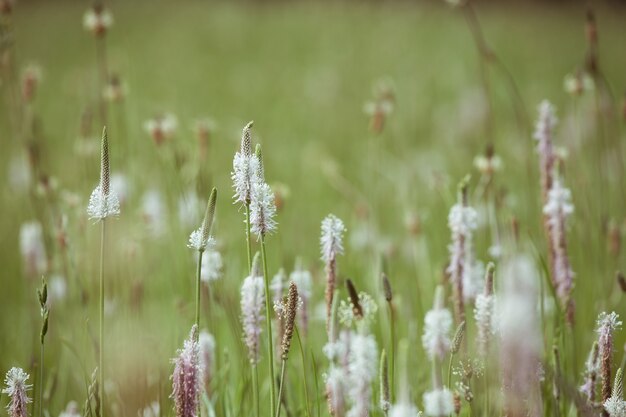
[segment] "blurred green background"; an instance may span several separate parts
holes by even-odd
[[[462,10],[440,2],[332,2],[250,3],[158,0],[109,2],[115,21],[106,38],[108,68],[119,75],[126,92],[123,101],[108,106],[112,171],[127,176],[131,190],[119,219],[109,222],[107,257],[107,348],[110,408],[121,416],[132,415],[159,397],[169,414],[170,360],[188,332],[194,317],[194,257],[186,245],[189,232],[198,226],[211,185],[219,189],[215,234],[224,260],[223,278],[212,284],[201,322],[215,335],[218,355],[217,406],[245,416],[250,409],[247,361],[240,335],[238,291],[245,272],[244,213],[231,203],[230,170],[243,125],[253,119],[255,139],[263,145],[267,180],[286,196],[278,217],[278,233],[267,240],[271,275],[281,267],[291,271],[297,256],[315,273],[313,309],[323,301],[324,280],[318,245],[320,220],[331,212],[345,220],[348,228],[346,255],[339,260],[341,274],[380,299],[379,260],[384,257],[400,311],[399,336],[408,338],[417,355],[411,356],[414,388],[426,386],[429,372],[419,341],[423,308],[430,305],[434,288],[448,259],[447,213],[455,198],[456,183],[471,172],[473,190],[481,178],[472,161],[492,143],[504,166],[494,175],[499,229],[504,237],[514,217],[519,222],[522,245],[534,256],[545,252],[537,162],[531,133],[538,103],[545,97],[555,103],[561,121],[555,143],[567,151],[563,172],[576,206],[569,237],[571,259],[576,276],[577,331],[569,343],[578,347],[578,371],[593,339],[596,314],[605,309],[626,312],[613,274],[624,267],[623,249],[611,254],[609,241],[623,235],[626,184],[620,167],[624,159],[623,93],[626,89],[626,10],[600,4],[595,10],[599,37],[599,62],[613,93],[612,115],[597,114],[598,95],[594,90],[575,97],[564,90],[564,77],[583,68],[586,48],[584,5],[478,4],[475,8],[489,45],[508,70],[521,94],[524,110],[518,114],[507,76],[492,64],[487,64],[491,98],[485,100],[480,61]],[[16,71],[36,62],[43,74],[31,109],[37,120],[33,142],[40,148],[40,173],[54,177],[55,189],[48,194],[11,186],[11,169],[24,155],[24,141],[10,121],[9,101],[4,100],[0,120],[1,212],[0,373],[17,364],[36,374],[40,318],[35,293],[39,278],[25,276],[19,248],[20,224],[43,218],[50,266],[47,276],[63,275],[67,284],[64,298],[52,303],[46,358],[52,395],[48,403],[50,415],[57,415],[69,400],[85,401],[85,383],[96,364],[99,228],[86,219],[85,205],[99,177],[97,142],[102,127],[97,112],[98,85],[95,38],[81,27],[87,2],[19,2],[11,15]],[[395,103],[381,134],[372,134],[364,105],[375,97],[373,89],[381,79],[394,87]],[[157,147],[143,127],[145,121],[165,111],[178,117],[178,130],[166,144]],[[165,228],[161,235],[151,234],[141,205],[145,191],[155,188],[163,196]],[[200,162],[193,121],[207,116],[215,121],[206,161]],[[305,351],[316,358],[319,383],[326,363],[321,353],[323,321],[313,320]],[[198,223],[179,221],[179,200],[195,189],[201,201],[194,210]],[[65,259],[55,243],[54,219],[61,213],[66,216],[69,248]],[[477,234],[477,257],[487,262],[492,239],[490,228],[483,223]],[[75,152],[81,140],[96,143],[96,152],[86,155]],[[387,339],[385,313],[381,307],[379,342]],[[486,205],[476,194],[472,201],[484,218]],[[407,230],[407,219],[419,219],[419,232]],[[295,389],[287,394],[299,405],[302,394]],[[292,361],[294,379],[301,364]],[[546,344],[550,344],[551,330],[546,328]],[[492,135],[484,127],[492,120]]]

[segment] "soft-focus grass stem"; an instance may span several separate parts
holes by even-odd
[[[39,378],[39,400],[38,398],[39,406],[39,417],[43,417],[43,383],[44,379],[43,375],[44,363],[44,342],[42,339],[40,346]]]
[[[286,359],[282,359],[279,390],[278,395],[277,408],[276,417],[280,417],[281,408],[281,402],[283,389],[285,373],[286,363]]]
[[[253,400],[255,412],[255,417],[260,417],[259,402],[259,394],[258,371],[258,366],[256,365],[252,365],[252,372],[253,394]]]
[[[299,348],[301,356],[302,367],[303,371],[303,379],[304,383],[305,397],[306,413],[307,417],[311,417],[310,411],[310,407],[309,392],[307,381],[307,376],[304,351],[301,338],[299,334],[298,326],[296,326],[295,329],[296,336],[298,340]]]
[[[248,273],[251,273],[252,265],[251,241],[250,236],[250,204],[246,204],[246,235],[247,253],[248,269]]]
[[[99,313],[100,323],[99,357],[100,380],[99,387],[100,405],[99,416],[104,417],[104,401],[105,403],[104,394],[104,252],[105,242],[106,218],[101,219],[101,233],[100,268],[100,301],[99,305],[100,309]]]
[[[388,305],[390,320],[390,343],[391,347],[390,352],[390,379],[391,401],[395,403],[395,355],[396,346],[395,325],[395,316],[393,306],[391,302]]]
[[[200,329],[199,325],[200,321],[200,316],[201,294],[201,277],[202,261],[204,250],[198,250],[198,257],[196,279],[196,310],[195,323],[197,328]],[[199,337],[199,329],[195,336],[197,341]]]
[[[275,399],[274,363],[273,341],[271,321],[271,309],[270,305],[271,301],[271,295],[269,289],[269,277],[267,263],[265,240],[265,236],[261,235],[261,249],[263,269],[265,292],[266,316],[268,351],[269,360],[270,382],[270,416],[274,416],[276,408]]]

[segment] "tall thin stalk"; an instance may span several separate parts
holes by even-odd
[[[99,390],[100,404],[99,417],[104,417],[104,401],[105,403],[104,394],[104,254],[105,242],[106,222],[106,218],[103,218],[101,222],[101,237],[100,260],[100,289],[99,312],[100,331],[99,344],[99,365],[100,375]]]
[[[266,319],[267,335],[268,333],[267,339],[269,362],[270,384],[270,416],[274,416],[276,408],[275,399],[274,363],[274,356],[273,341],[271,321],[271,297],[269,289],[269,277],[267,263],[265,240],[265,236],[261,234],[261,249],[263,270],[265,289]]]
[[[204,250],[198,250],[197,272],[196,275],[196,307],[195,324],[199,330],[200,316],[201,294],[201,277],[202,261]],[[199,337],[199,331],[197,336]]]
[[[250,228],[250,204],[248,203],[245,205],[246,209],[246,234],[247,254],[248,268],[248,272],[251,273],[252,265],[252,253],[251,249]]]

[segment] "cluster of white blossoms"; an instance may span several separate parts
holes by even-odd
[[[220,279],[222,275],[223,265],[223,260],[220,252],[214,249],[210,248],[205,251],[202,258],[201,271],[201,280],[208,283]]]
[[[331,259],[337,255],[342,254],[344,250],[343,245],[343,234],[345,233],[346,229],[343,222],[339,218],[332,214],[330,214],[322,221],[321,228],[321,236],[320,238],[321,254],[322,259],[325,263],[329,263]]]
[[[116,194],[112,191],[105,193],[99,184],[93,191],[90,197],[87,209],[88,214],[90,219],[101,220],[112,216],[116,216],[120,214],[120,204]]]
[[[340,304],[337,311],[340,323],[341,323],[348,327],[354,326],[355,324],[360,331],[367,331],[370,325],[375,318],[376,313],[378,310],[378,305],[370,295],[364,292],[360,292],[358,298],[361,316],[355,315],[355,305],[349,300],[341,300]]]
[[[254,365],[258,364],[260,351],[260,336],[262,329],[262,323],[264,319],[263,313],[265,300],[263,276],[251,276],[244,279],[241,289],[241,302],[242,318],[245,342],[248,349],[250,363]]]
[[[422,344],[428,355],[431,360],[441,359],[450,351],[451,345],[451,332],[453,324],[453,320],[451,312],[444,306],[443,295],[443,287],[438,287],[436,291],[435,300],[433,308],[427,312],[424,321],[424,331],[422,337]]]
[[[372,335],[368,334],[354,334],[351,339],[348,367],[349,377],[348,394],[351,400],[352,405],[345,416],[349,417],[359,417],[368,415],[371,397],[371,385],[377,373],[378,353],[376,341]]]
[[[44,243],[42,225],[38,222],[28,222],[21,225],[19,239],[20,250],[27,275],[32,276],[40,275],[46,272],[48,265],[48,260]]]
[[[448,416],[454,413],[454,408],[453,395],[450,390],[444,387],[444,388],[435,389],[427,392],[423,395],[424,407],[424,411],[427,416],[438,417]]]
[[[234,197],[235,203],[240,203],[249,207],[250,213],[250,229],[252,233],[256,234],[258,239],[275,231],[277,224],[275,220],[276,210],[275,195],[270,187],[265,181],[260,145],[257,145],[256,153],[252,153],[251,136],[252,121],[243,128],[240,150],[236,152],[233,161],[233,169],[231,176],[235,192]]]

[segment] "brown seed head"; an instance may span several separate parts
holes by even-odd
[[[281,348],[282,352],[281,356],[282,360],[287,360],[288,355],[290,348],[294,330],[295,324],[296,313],[298,306],[298,300],[299,298],[296,284],[292,281],[290,284],[287,299],[287,303],[285,315],[285,331],[283,336]]]
[[[349,295],[350,300],[352,305],[353,313],[358,319],[363,319],[363,310],[360,304],[359,297],[356,289],[352,281],[349,278],[346,282],[346,284]]]

